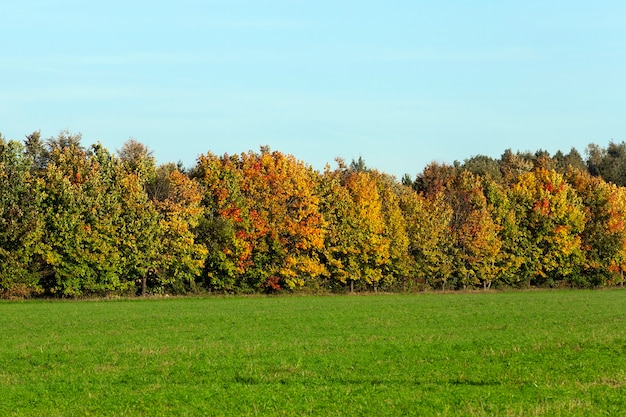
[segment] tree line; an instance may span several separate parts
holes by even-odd
[[[148,147],[132,139],[114,154],[98,143],[84,148],[80,136],[65,132],[45,141],[37,131],[22,141],[0,139],[0,297],[46,296],[64,297],[201,292],[239,293],[293,291],[402,291],[504,287],[590,287],[623,285],[626,256],[626,144],[609,143],[607,148],[589,144],[586,161],[574,148],[567,154],[504,152],[499,160],[481,155],[450,165],[432,162],[413,178],[407,174],[402,180],[367,167],[361,158],[348,164],[342,160],[320,172],[292,156],[265,147],[235,155],[202,154],[190,170],[172,163],[158,165]]]

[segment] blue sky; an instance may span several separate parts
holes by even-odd
[[[0,4],[0,131],[8,139],[19,139],[38,129],[46,138],[66,129],[82,133],[85,146],[99,141],[114,152],[131,136],[153,149],[159,162],[179,161],[190,167],[200,153],[238,153],[268,145],[321,169],[338,156],[348,160],[362,156],[368,165],[399,177],[405,173],[414,176],[433,160],[450,163],[479,154],[499,157],[505,149],[566,151],[575,146],[582,154],[587,144],[626,141],[626,2],[618,1],[374,1],[295,1],[234,0],[120,1],[22,0]]]

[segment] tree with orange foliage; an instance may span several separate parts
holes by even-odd
[[[562,280],[576,275],[583,263],[583,254],[581,248],[581,234],[584,230],[585,214],[581,199],[574,190],[565,180],[562,175],[553,170],[539,168],[521,175],[510,191],[510,197],[513,203],[520,232],[518,238],[516,251],[522,260],[520,271],[527,281],[527,285],[557,285]]]
[[[209,255],[210,262],[207,266],[207,272],[212,287],[219,289],[249,288],[254,289],[264,288],[279,289],[283,286],[293,289],[303,286],[308,279],[317,277],[325,271],[317,256],[323,245],[323,221],[318,207],[319,201],[315,192],[318,174],[310,167],[290,156],[263,148],[261,153],[248,152],[238,156],[218,158],[209,154],[200,158],[197,169],[199,178],[205,189],[205,230],[214,230],[204,235],[211,237],[219,249],[217,254]]]
[[[243,180],[241,171],[238,167],[238,156],[229,157],[227,154],[220,158],[213,154],[208,153],[199,157],[193,175],[201,185],[204,194],[202,202],[203,213],[199,220],[197,231],[197,240],[207,248],[207,256],[204,267],[203,279],[207,288],[222,291],[246,290],[249,286],[245,280],[247,271],[251,264],[251,255],[252,249],[249,233],[251,226],[248,204],[241,187]]]
[[[483,182],[482,178],[464,170],[456,178],[446,193],[454,213],[452,226],[455,236],[458,253],[456,257],[457,273],[463,287],[472,286],[482,284],[483,288],[490,288],[493,282],[499,275],[499,269],[498,260],[502,244],[499,234],[499,227],[495,222],[489,210],[483,190]]]

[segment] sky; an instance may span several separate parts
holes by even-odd
[[[567,152],[574,146],[582,155],[590,142],[603,146],[626,139],[626,1],[474,1],[228,0],[124,1],[20,0],[0,4],[0,131],[6,139],[19,139],[36,130],[46,139],[64,130],[82,134],[85,147],[99,141],[113,152],[131,137],[151,148],[159,163],[180,161],[191,168],[199,155],[258,151],[261,144],[288,154],[320,170],[340,157],[349,162],[362,156],[367,166],[397,176],[418,174],[429,162],[454,163],[479,154],[499,158],[504,150]]]

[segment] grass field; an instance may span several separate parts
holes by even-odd
[[[354,296],[227,298],[195,298],[68,302],[56,301],[0,302],[0,416],[169,415],[320,415],[353,416],[357,415],[510,416],[575,416],[626,415],[626,291],[620,290]]]

